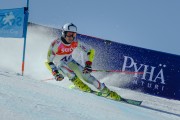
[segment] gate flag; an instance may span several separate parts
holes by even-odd
[[[27,14],[25,14],[26,12],[24,7],[22,8],[6,9],[0,9],[0,37],[6,37],[17,38],[21,38],[25,37],[25,33],[26,35],[24,28],[26,28],[27,23],[26,18],[25,20]]]
[[[8,9],[0,9],[0,37],[11,38],[24,38],[24,45],[23,52],[22,69],[22,75],[23,77],[24,70],[25,56],[26,40],[27,26],[28,22],[28,18],[29,12],[28,13],[29,0],[27,0],[27,7],[20,8]]]

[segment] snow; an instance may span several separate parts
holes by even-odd
[[[166,100],[166,103],[170,104],[163,107],[169,107],[170,111],[173,109],[178,113],[168,112],[167,108],[162,111],[158,109],[159,103],[164,101],[155,97],[153,102],[151,96],[149,96],[150,100],[147,100],[147,98],[136,93],[136,98],[145,100],[144,106],[147,102],[152,105],[152,109],[141,107],[131,105],[119,102],[114,101],[94,95],[89,93],[85,93],[77,90],[72,90],[67,87],[59,85],[51,84],[48,82],[44,82],[25,77],[20,76],[15,73],[11,72],[5,72],[1,70],[0,75],[0,112],[1,120],[57,120],[61,119],[66,120],[115,120],[119,119],[128,120],[145,120],[143,119],[150,120],[176,120],[180,119],[179,111],[178,110],[180,106],[180,101]],[[117,93],[122,93],[126,92],[128,94],[134,94],[134,92],[125,90],[116,89]],[[58,81],[56,84],[60,84]],[[175,106],[169,106],[173,104]],[[124,94],[121,95],[125,96]]]
[[[50,43],[55,37],[48,30],[37,27],[29,27],[28,31],[27,40],[27,47],[25,67],[25,76],[20,76],[21,70],[21,62],[22,56],[23,40],[15,39],[4,38],[0,38],[0,52],[1,56],[0,71],[0,114],[1,120],[119,120],[176,120],[180,120],[180,101],[167,99],[153,96],[125,89],[109,86],[109,88],[119,93],[122,97],[138,100],[143,100],[142,106],[140,107],[114,101],[101,97],[92,94],[70,89],[67,87],[71,84],[66,77],[61,83],[53,80],[51,75],[45,67],[44,62],[46,58],[46,54]]]

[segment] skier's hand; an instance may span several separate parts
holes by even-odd
[[[91,73],[92,72],[92,68],[91,65],[92,67],[92,62],[90,61],[86,61],[85,66],[83,72],[84,73]]]
[[[64,77],[63,75],[59,73],[59,75],[58,73],[55,77],[56,81],[61,81],[65,78]]]
[[[59,70],[52,70],[52,73],[56,80],[56,81],[60,81],[64,79],[64,76],[57,71]]]

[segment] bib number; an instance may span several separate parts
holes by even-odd
[[[70,56],[66,56],[60,60],[63,60],[61,61],[68,62],[70,59],[71,61],[72,56],[71,54]]]

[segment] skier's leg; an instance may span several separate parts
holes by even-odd
[[[81,81],[73,71],[74,70],[72,70],[65,64],[60,64],[62,65],[58,66],[59,72],[63,74],[63,75],[68,77],[71,82],[73,82],[74,85],[79,89],[85,92],[90,92],[91,91],[90,87],[89,87]]]
[[[82,76],[85,78],[84,79],[89,83],[91,83],[98,89],[102,92],[102,96],[112,99],[116,100],[120,100],[121,98],[121,96],[116,93],[117,92],[112,91],[103,83],[102,83],[95,78],[95,77],[90,74],[89,75],[87,74]]]
[[[101,81],[98,81],[95,77],[90,74],[83,74],[83,67],[75,61],[74,60],[72,61],[69,63],[68,62],[68,66],[76,73],[77,76],[78,74],[78,77],[83,79],[87,82],[93,85],[99,90],[102,92],[103,96],[105,96],[111,99],[119,100],[121,99],[120,95],[119,95],[115,92],[108,89],[110,88],[107,88],[105,84],[100,82]]]
[[[84,83],[76,76],[72,79],[71,80],[75,86],[81,90],[82,91],[87,92],[91,92],[91,88]]]
[[[83,67],[75,61],[73,59],[72,61],[68,63],[68,65],[75,73],[79,78],[84,80],[89,83],[93,85],[98,89],[100,90],[104,88],[104,84],[100,83],[95,77],[90,74],[83,74]]]
[[[117,92],[112,91],[108,88],[106,86],[100,91],[102,92],[102,96],[106,97],[110,99],[117,100],[121,100],[121,96],[116,93]]]

